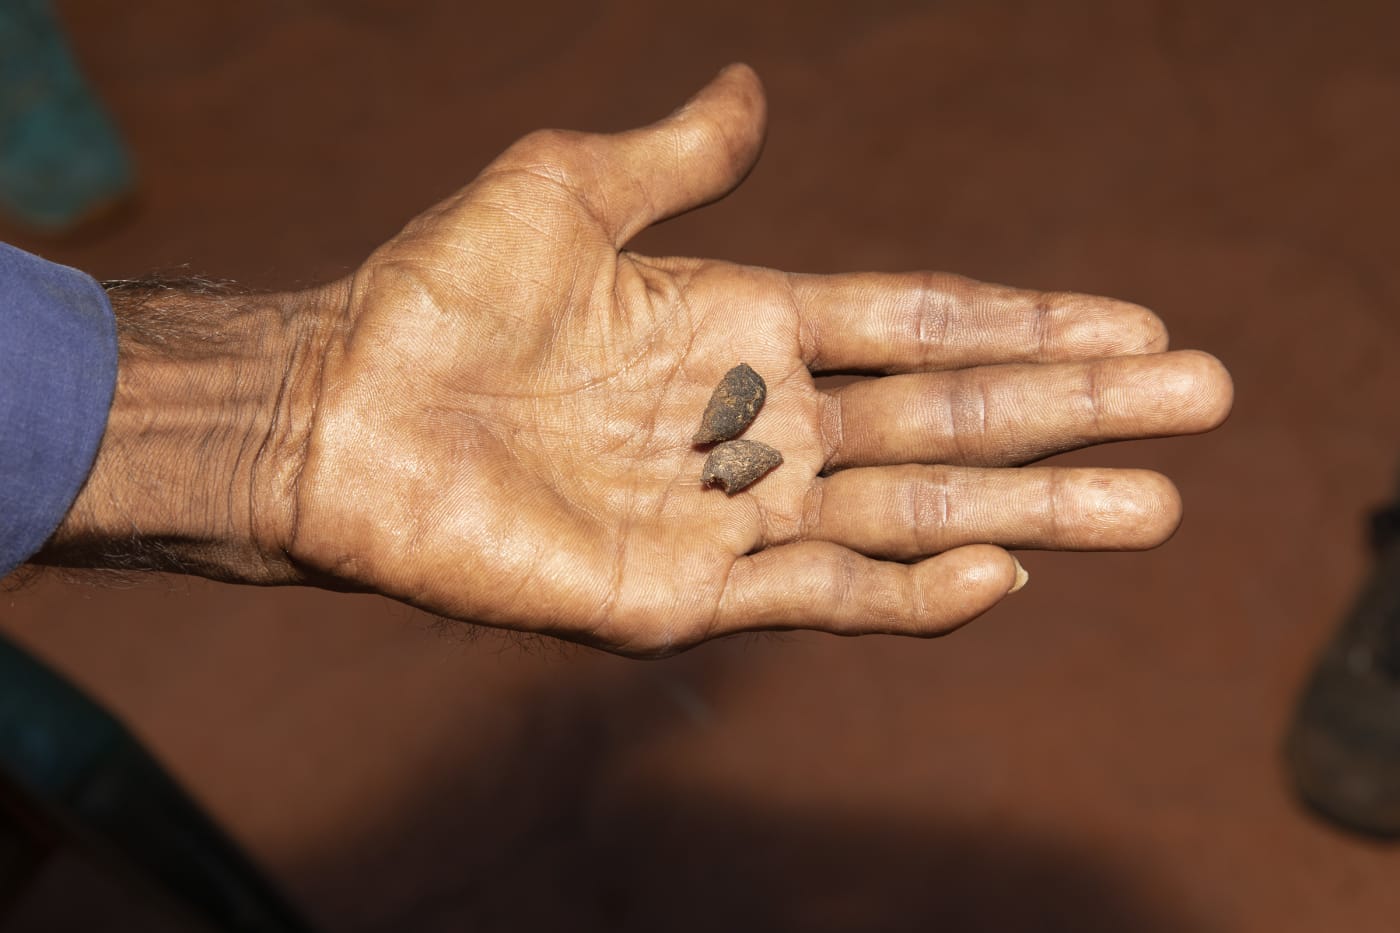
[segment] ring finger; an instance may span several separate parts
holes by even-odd
[[[818,481],[818,495],[800,533],[804,540],[829,541],[872,557],[901,560],[922,558],[967,544],[988,543],[1010,548],[1081,550],[1134,550],[1155,547],[1170,537],[1180,521],[1181,503],[1175,487],[1165,476],[1146,470],[1067,468],[996,469],[906,465],[846,470]]]

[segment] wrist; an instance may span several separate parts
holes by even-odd
[[[112,283],[107,286],[118,324],[119,361],[116,392],[95,465],[67,517],[34,561],[51,564],[165,570],[243,582],[295,582],[301,576],[285,551],[295,523],[295,486],[319,386],[319,328],[331,316],[321,313],[322,292],[251,295],[201,281]]]

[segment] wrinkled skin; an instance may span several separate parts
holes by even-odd
[[[1180,500],[1168,479],[1148,471],[1020,467],[1052,453],[1107,440],[1200,432],[1220,424],[1232,404],[1229,378],[1218,362],[1201,352],[1167,353],[1163,325],[1144,308],[1105,299],[1014,290],[939,274],[804,276],[697,259],[649,258],[626,251],[625,243],[649,224],[720,197],[740,182],[758,156],[765,106],[756,76],[739,65],[728,69],[682,109],[651,127],[610,136],[545,131],[520,140],[455,196],[418,217],[339,285],[314,349],[298,356],[316,415],[287,454],[298,458],[278,542],[299,566],[337,585],[379,591],[449,617],[555,635],[638,657],[667,654],[726,633],[773,627],[934,635],[948,631],[997,604],[1017,582],[1018,565],[1003,548],[1144,549],[1168,539],[1180,519]],[[699,483],[704,453],[690,442],[717,379],[741,360],[768,381],[768,403],[745,437],[776,446],[786,462],[748,490],[731,498]],[[814,384],[812,373],[855,370],[887,374],[828,392]]]
[[[76,502],[34,562],[170,570],[253,584],[306,584],[383,593],[452,618],[572,639],[633,656],[661,656],[729,632],[802,626],[840,633],[942,634],[980,614],[1025,580],[1006,548],[1123,549],[1155,547],[1175,531],[1182,506],[1169,480],[1149,471],[1024,466],[1042,457],[1102,441],[1192,433],[1218,426],[1231,408],[1231,380],[1216,359],[1199,352],[1168,353],[1162,323],[1142,307],[1103,298],[1014,290],[941,274],[805,276],[702,260],[645,258],[624,248],[648,224],[723,196],[749,171],[763,138],[764,102],[756,76],[743,66],[728,69],[682,109],[651,127],[612,136],[543,132],[521,139],[461,192],[417,218],[343,281],[298,292],[255,296],[189,283],[138,284],[110,292],[119,323],[118,385],[96,461]],[[740,360],[764,376],[768,400],[743,437],[776,447],[784,462],[734,497],[701,484],[705,452],[691,442],[715,383]],[[818,387],[812,374],[847,370],[881,375],[838,388]]]

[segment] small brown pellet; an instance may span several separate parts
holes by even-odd
[[[744,431],[753,421],[766,398],[766,384],[760,375],[746,364],[741,363],[727,372],[712,394],[703,415],[700,430],[693,436],[692,443],[699,445],[731,440]]]
[[[709,486],[719,486],[727,495],[733,495],[743,490],[783,462],[783,457],[777,450],[761,442],[745,440],[733,440],[719,444],[712,449],[705,462],[702,473],[702,482]]]

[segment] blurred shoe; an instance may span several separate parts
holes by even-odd
[[[1400,836],[1400,504],[1372,516],[1372,544],[1377,562],[1360,598],[1323,655],[1303,695],[1285,748],[1288,765],[1304,800],[1323,815],[1349,829],[1376,836]]]
[[[44,233],[61,233],[113,208],[131,192],[133,181],[130,160],[110,118],[78,71],[59,24],[46,0],[0,0],[0,213],[19,226]]]

